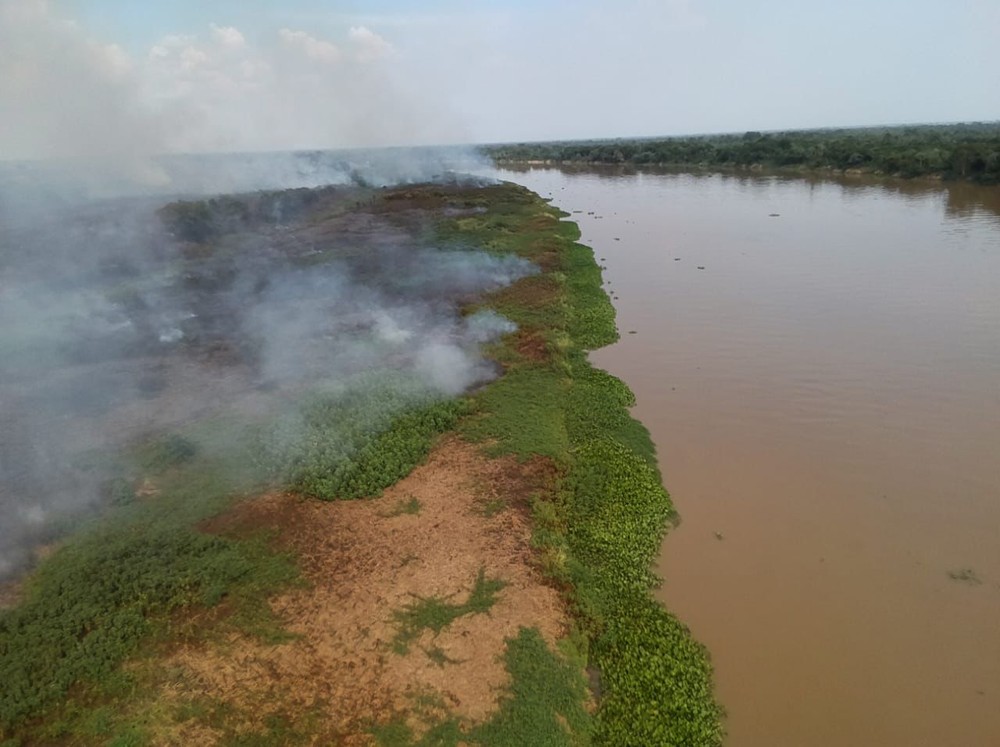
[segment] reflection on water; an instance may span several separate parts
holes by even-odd
[[[664,599],[712,650],[720,699],[729,711],[730,745],[1000,745],[1000,190],[967,184],[735,175],[541,169],[501,174],[529,186],[573,214],[604,265],[622,330],[637,330],[592,358],[626,380],[638,394],[636,413],[653,432],[666,481],[684,521],[663,546]]]

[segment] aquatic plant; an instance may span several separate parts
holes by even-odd
[[[564,586],[578,623],[589,641],[589,661],[600,675],[599,706],[593,722],[593,742],[605,745],[720,745],[723,737],[722,712],[712,693],[709,655],[682,623],[651,598],[658,581],[650,568],[674,512],[656,466],[655,451],[647,430],[627,412],[635,397],[622,381],[590,365],[585,351],[617,340],[613,307],[601,287],[601,274],[590,249],[577,243],[578,230],[570,223],[558,229],[523,210],[521,224],[508,219],[509,233],[492,239],[495,249],[516,251],[552,268],[535,282],[556,282],[556,292],[546,294],[544,304],[528,298],[518,310],[522,289],[516,286],[493,299],[500,311],[512,318],[539,320],[551,341],[545,360],[534,360],[509,350],[506,375],[485,388],[472,402],[472,415],[458,426],[468,437],[489,442],[493,451],[521,456],[546,455],[563,469],[559,492],[534,500],[535,540],[546,572]],[[482,241],[486,227],[467,224],[461,229],[451,225],[451,234]],[[516,194],[521,188],[505,184],[507,194]]]

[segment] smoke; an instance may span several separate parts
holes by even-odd
[[[124,50],[118,45],[101,43],[88,37],[76,24],[53,13],[48,4],[39,0],[0,0],[0,159],[19,158],[68,159],[103,164],[103,169],[147,183],[162,183],[164,179],[147,160],[149,154],[163,150],[170,125],[169,120],[140,104],[139,86]]]
[[[266,288],[248,307],[241,293],[232,304],[244,308],[246,330],[258,339],[259,375],[267,384],[344,377],[361,370],[378,370],[386,366],[416,371],[428,387],[443,394],[453,395],[493,377],[496,371],[479,356],[479,345],[514,329],[512,323],[494,314],[483,312],[462,318],[454,312],[456,299],[469,298],[482,291],[499,288],[531,272],[531,265],[515,257],[496,257],[480,252],[413,251],[402,244],[381,247],[360,263],[341,263],[269,277]]]
[[[536,271],[526,260],[476,251],[418,246],[423,222],[370,208],[370,188],[327,187],[175,203],[158,211],[159,199],[135,198],[56,204],[42,219],[0,225],[0,546],[0,577],[27,561],[31,547],[51,537],[55,520],[104,501],[103,475],[79,466],[94,451],[114,451],[138,439],[179,430],[216,413],[271,414],[320,386],[346,387],[374,372],[395,371],[407,384],[397,406],[459,394],[496,376],[494,365],[482,357],[480,346],[515,328],[507,319],[486,311],[464,316],[458,311],[466,301]]]
[[[143,167],[158,174],[158,181],[136,180],[133,175],[112,167],[77,160],[0,162],[0,219],[7,228],[36,221],[56,208],[76,207],[95,200],[124,197],[186,197],[331,185],[357,185],[377,187],[434,182],[482,184],[495,182],[492,165],[479,151],[460,146],[214,154],[185,154],[150,156]]]
[[[338,38],[323,38],[295,27],[278,27],[251,42],[238,28],[212,24],[200,33],[166,35],[146,49],[130,49],[98,39],[45,0],[0,0],[0,159],[55,159],[75,161],[80,172],[93,168],[150,185],[164,185],[170,178],[151,157],[165,153],[279,151],[439,144],[463,140],[434,80],[418,91],[398,83],[410,62],[390,41],[366,26],[349,27]]]
[[[452,185],[476,178],[455,175],[487,169],[480,157],[466,148],[372,146],[456,141],[456,131],[434,97],[399,89],[392,72],[404,63],[390,41],[365,26],[351,27],[339,38],[323,38],[288,25],[253,43],[234,26],[212,25],[201,34],[168,36],[140,52],[99,40],[45,0],[0,0],[0,578],[29,562],[33,548],[58,533],[61,522],[107,500],[107,474],[86,464],[95,452],[113,452],[138,439],[180,430],[214,413],[272,414],[319,387],[348,387],[373,372],[395,371],[406,384],[392,399],[397,407],[461,393],[496,375],[480,347],[514,327],[495,313],[459,314],[464,301],[535,271],[526,261],[479,252],[426,248],[422,224],[371,209],[372,191],[382,186],[436,181]],[[191,198],[225,193],[250,193],[200,202]]]

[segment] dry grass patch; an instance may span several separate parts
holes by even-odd
[[[475,446],[451,437],[440,444],[426,462],[376,500],[322,503],[281,492],[249,501],[211,527],[216,531],[239,533],[273,528],[277,543],[295,553],[310,587],[291,591],[271,601],[273,609],[294,639],[280,645],[269,645],[235,634],[215,643],[184,646],[172,653],[166,665],[180,667],[187,675],[165,696],[220,701],[239,711],[253,731],[276,712],[319,715],[318,743],[368,744],[371,725],[414,711],[416,703],[434,699],[465,725],[485,722],[495,711],[509,677],[502,660],[506,639],[517,636],[522,627],[537,627],[550,645],[568,631],[568,619],[557,592],[545,584],[535,566],[526,510],[509,510],[484,516],[483,501],[503,501],[517,509],[553,477],[542,460],[520,464],[511,458],[487,460]],[[428,603],[451,611],[432,625],[404,628],[414,610],[423,611]],[[419,512],[393,510],[417,501]],[[415,715],[410,726],[419,731],[422,720]],[[404,632],[407,646],[397,645]]]

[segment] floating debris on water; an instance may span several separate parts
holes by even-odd
[[[948,575],[952,580],[964,582],[975,585],[983,583],[974,570],[970,568],[965,568],[956,570],[948,571]]]

